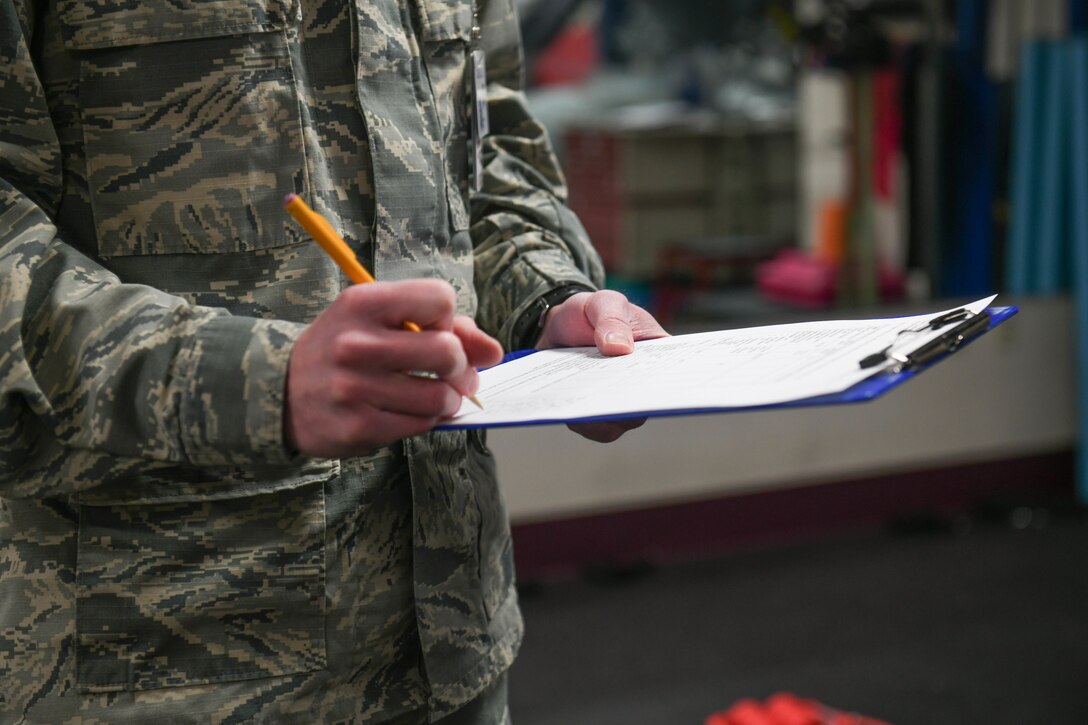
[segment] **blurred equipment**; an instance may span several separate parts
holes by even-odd
[[[796,133],[792,124],[725,123],[714,117],[670,114],[661,120],[630,115],[596,123],[584,123],[569,129],[564,140],[571,205],[583,221],[610,272],[628,278],[646,280],[666,278],[698,255],[715,264],[724,259],[740,265],[768,258],[778,249],[792,241],[796,215]]]
[[[856,0],[806,0],[796,3],[800,36],[806,47],[806,61],[801,72],[800,99],[802,216],[800,234],[804,251],[781,256],[759,269],[759,288],[769,299],[810,308],[836,304],[869,306],[905,295],[908,231],[908,180],[904,146],[904,66],[896,40],[905,36],[900,23],[922,15],[919,2],[860,2]]]

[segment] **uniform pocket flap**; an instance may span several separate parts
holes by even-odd
[[[143,0],[127,3],[108,2],[103,0],[63,0],[59,11],[66,47],[80,50],[150,44],[160,42],[279,30],[288,26],[298,12],[297,0]]]
[[[418,0],[423,41],[431,41],[470,40],[473,23],[472,3],[465,0]]]
[[[224,469],[216,468],[195,469],[186,467],[143,468],[134,473],[119,475],[73,496],[73,503],[78,505],[101,506],[176,503],[237,499],[289,490],[327,481],[340,474],[340,461],[333,459],[307,459],[295,466],[274,466]]]

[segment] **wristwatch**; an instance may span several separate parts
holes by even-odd
[[[515,350],[533,348],[539,339],[544,327],[549,310],[561,304],[573,295],[583,292],[593,292],[593,289],[582,285],[566,285],[555,289],[537,298],[521,316],[515,324],[511,337]]]

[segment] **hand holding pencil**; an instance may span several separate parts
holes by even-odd
[[[470,318],[456,315],[456,294],[445,281],[420,279],[397,282],[361,283],[348,288],[299,336],[289,361],[283,435],[288,444],[307,455],[330,457],[358,455],[396,440],[425,432],[460,409],[462,396],[472,396],[479,384],[476,368],[496,364],[503,354],[499,343],[478,329]],[[371,279],[344,244],[349,256],[344,262],[329,251],[353,281]],[[319,216],[316,223],[311,217],[306,227],[339,238]],[[403,334],[408,320],[416,323],[417,334]],[[415,370],[433,371],[434,377],[405,374]]]

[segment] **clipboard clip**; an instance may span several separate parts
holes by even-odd
[[[868,356],[859,361],[860,368],[867,369],[879,365],[890,359],[896,363],[888,372],[897,373],[907,369],[916,369],[925,365],[944,354],[953,352],[965,343],[988,329],[990,322],[990,313],[985,310],[975,313],[965,308],[959,308],[935,317],[919,327],[900,331],[891,345],[878,352]],[[958,322],[952,329],[908,353],[897,352],[896,348],[900,336],[908,334],[920,334],[936,330]]]

